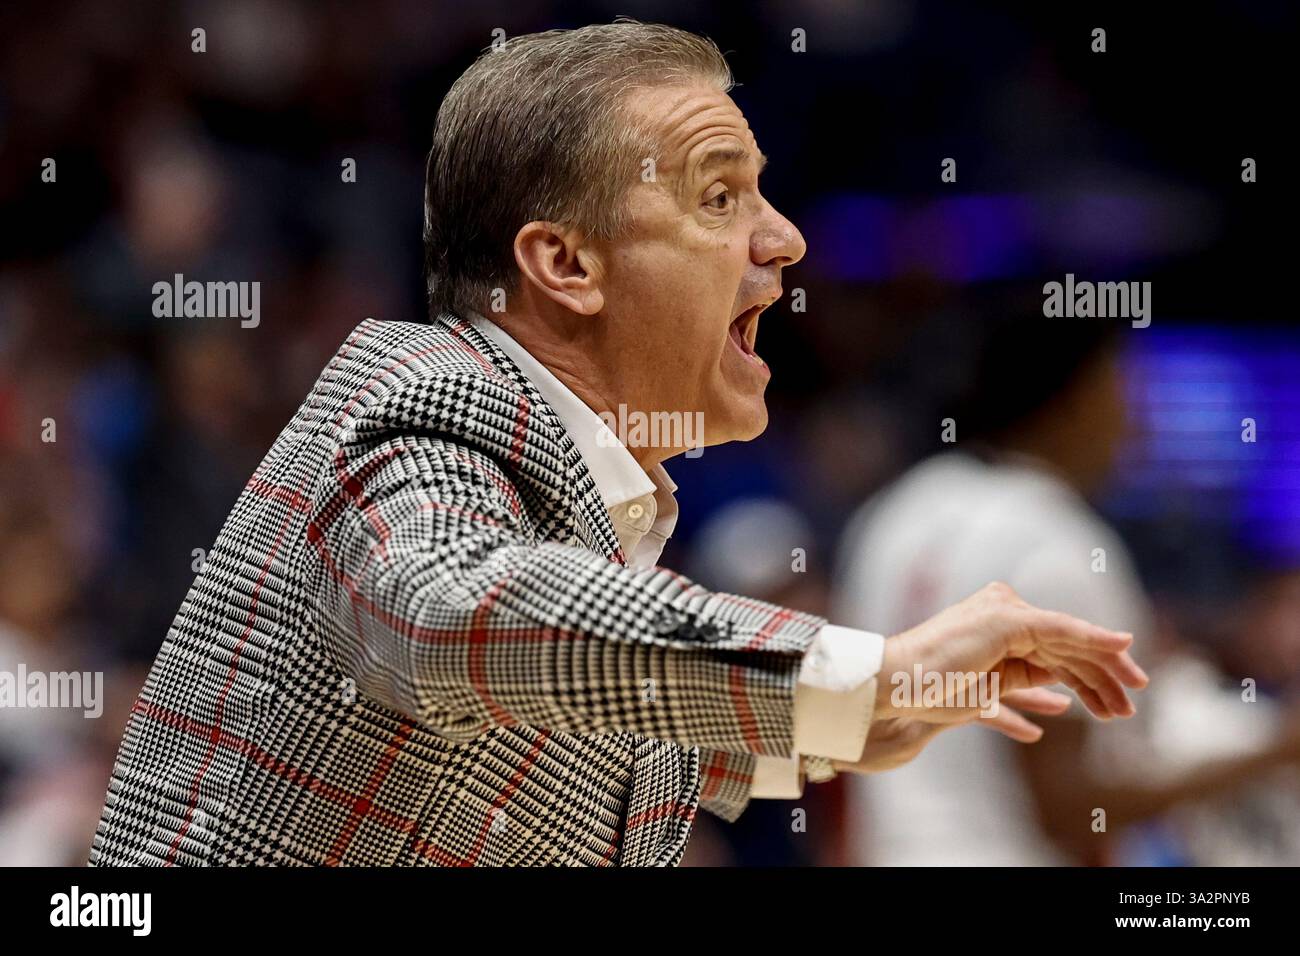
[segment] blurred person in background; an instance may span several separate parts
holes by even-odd
[[[117,722],[126,712],[115,684],[113,708],[106,707],[103,697],[110,679],[100,684],[97,697],[92,683],[82,687],[87,695],[70,706],[54,690],[58,674],[85,674],[92,659],[72,608],[82,582],[75,553],[63,536],[50,493],[6,469],[0,476],[0,656],[0,677],[8,685],[0,700],[0,865],[75,865],[82,860],[87,832],[92,831],[98,815],[97,790],[105,772],[110,769]]]
[[[1172,618],[1158,636],[1166,649],[1141,726],[1147,732],[1126,755],[1148,780],[1169,787],[1183,779],[1185,791],[1200,790],[1199,798],[1182,801],[1165,816],[1125,834],[1116,847],[1116,861],[1139,865],[1166,863],[1197,866],[1300,866],[1300,661],[1300,574],[1294,555],[1243,544],[1235,596],[1212,614],[1198,613],[1186,635],[1197,643],[1177,642]],[[1224,776],[1232,776],[1220,789],[1202,786]],[[1215,766],[1236,770],[1235,775],[1214,771]],[[1112,728],[1121,739],[1125,728]]]
[[[856,862],[880,865],[1042,865],[1111,862],[1126,855],[1106,836],[1179,806],[1220,797],[1255,782],[1258,773],[1300,761],[1300,736],[1295,722],[1273,729],[1261,709],[1225,702],[1214,681],[1171,634],[1156,642],[1156,618],[1125,544],[1088,502],[1103,486],[1128,432],[1118,328],[1106,321],[1029,318],[996,322],[982,344],[970,392],[953,417],[958,448],[924,460],[862,506],[845,529],[831,611],[846,622],[894,633],[992,580],[1006,581],[1030,603],[1134,630],[1138,658],[1150,672],[1161,703],[1127,726],[1095,724],[1076,712],[1044,722],[1044,738],[1028,749],[972,726],[941,734],[913,763],[892,773],[848,781],[850,838]],[[1174,753],[1171,730],[1186,726],[1189,712],[1217,715],[1194,721],[1195,731]],[[1155,862],[1148,847],[1141,861]]]

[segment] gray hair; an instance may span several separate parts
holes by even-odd
[[[575,226],[586,234],[613,240],[627,229],[626,193],[648,158],[655,158],[659,147],[648,127],[624,114],[622,106],[630,91],[648,86],[701,80],[727,93],[734,83],[723,54],[711,40],[668,26],[621,19],[611,24],[522,35],[482,53],[451,87],[438,112],[426,170],[424,243],[426,280],[431,314],[468,308],[481,310],[495,288],[515,289],[514,236],[525,223],[537,220]]]

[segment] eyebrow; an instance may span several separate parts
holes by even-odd
[[[703,173],[717,167],[735,163],[743,163],[751,159],[752,155],[749,150],[738,146],[717,146],[708,151],[695,168],[696,173]],[[768,160],[767,156],[760,151],[758,155],[757,166],[757,172],[761,173],[765,167]]]

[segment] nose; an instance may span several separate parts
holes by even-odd
[[[801,261],[806,251],[806,244],[802,235],[792,222],[778,212],[769,204],[765,204],[765,215],[753,234],[751,242],[751,256],[756,265],[768,265],[787,266]]]

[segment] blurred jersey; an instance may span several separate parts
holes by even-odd
[[[1024,457],[987,462],[964,452],[949,452],[922,462],[865,504],[850,521],[841,547],[833,620],[889,634],[903,631],[997,579],[1008,583],[1030,604],[1063,611],[1111,628],[1134,632],[1137,644],[1151,627],[1151,612],[1123,542],[1075,491],[1040,462]],[[875,865],[1045,865],[1067,863],[1037,826],[1032,796],[1023,779],[1014,748],[1022,746],[985,727],[965,726],[939,734],[913,762],[886,774],[849,778],[848,823],[852,862]],[[1083,713],[1077,700],[1071,713]]]

